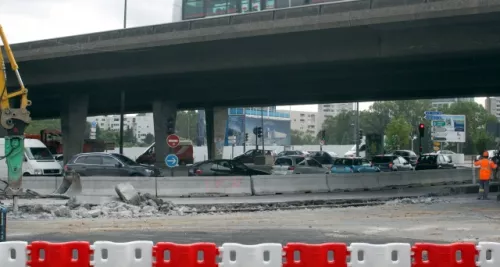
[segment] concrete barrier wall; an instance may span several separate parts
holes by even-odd
[[[468,169],[457,169],[453,170],[436,170],[384,173],[326,174],[308,175],[272,175],[248,177],[241,176],[195,177],[102,177],[98,176],[90,177],[81,177],[82,189],[82,194],[90,196],[116,196],[115,187],[118,183],[129,182],[139,191],[143,193],[149,193],[163,197],[216,196],[233,196],[278,194],[311,193],[349,191],[390,189],[400,187],[450,184],[471,183],[473,179],[472,171]],[[31,189],[42,194],[51,194],[60,184],[63,177],[23,177],[23,188]]]
[[[63,177],[53,177],[55,176],[47,177],[35,177],[29,176],[27,177],[23,177],[23,188],[31,189],[41,194],[50,194],[54,192],[60,184]]]
[[[471,171],[467,169],[455,169],[453,170],[434,170],[384,173],[370,174],[357,173],[355,174],[342,175],[328,174],[327,179],[328,185],[331,192],[340,191],[351,191],[369,189],[373,190],[380,189],[386,189],[409,186],[416,186],[439,185],[445,184],[472,183],[472,178]]]
[[[162,197],[171,196],[179,196],[183,197],[188,196],[235,196],[252,195],[251,178],[247,176],[226,176],[210,177],[158,177],[157,179],[158,196]]]
[[[253,181],[253,187],[255,195],[283,194],[292,193],[310,193],[329,192],[325,174],[317,174],[313,175],[270,175],[256,176],[252,177]]]

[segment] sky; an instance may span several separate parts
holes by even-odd
[[[124,0],[0,0],[0,23],[3,27],[10,43],[17,43],[75,35],[123,28],[124,14]],[[166,23],[172,22],[172,0],[128,0],[127,15],[127,27],[135,27]],[[299,105],[295,106],[278,106],[278,109],[308,111],[317,111],[317,105]],[[366,110],[374,102],[361,102],[359,110]],[[476,98],[476,102],[484,105],[484,98]]]

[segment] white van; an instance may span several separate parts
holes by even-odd
[[[62,168],[60,164],[55,160],[53,156],[45,145],[40,140],[36,139],[24,139],[24,147],[25,145],[23,168],[23,176],[57,176],[62,175]],[[0,162],[0,177],[7,177],[8,173],[6,159],[2,159]],[[0,156],[4,157],[5,153],[5,139],[0,137]]]

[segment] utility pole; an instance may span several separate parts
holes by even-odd
[[[261,119],[262,135],[261,139],[262,143],[262,152],[263,156],[265,154],[264,151],[264,142],[265,138],[264,133],[264,120],[263,111],[264,107],[262,107],[261,110]]]
[[[129,0],[124,0],[124,13],[123,28],[126,29],[127,25],[126,26],[127,22],[127,1]]]
[[[359,155],[360,139],[363,137],[359,136],[360,131],[359,118],[359,102],[356,102],[356,136],[358,136],[358,138],[356,138],[356,157],[359,157],[360,153]]]
[[[119,141],[119,152],[122,156],[123,155],[123,151],[124,127],[124,122],[125,102],[125,93],[123,89],[120,94],[120,122]]]

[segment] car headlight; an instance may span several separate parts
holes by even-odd
[[[37,175],[42,175],[43,174],[43,170],[41,169],[34,169],[34,174]]]
[[[153,174],[153,170],[147,169],[145,169],[145,172],[149,175]]]

